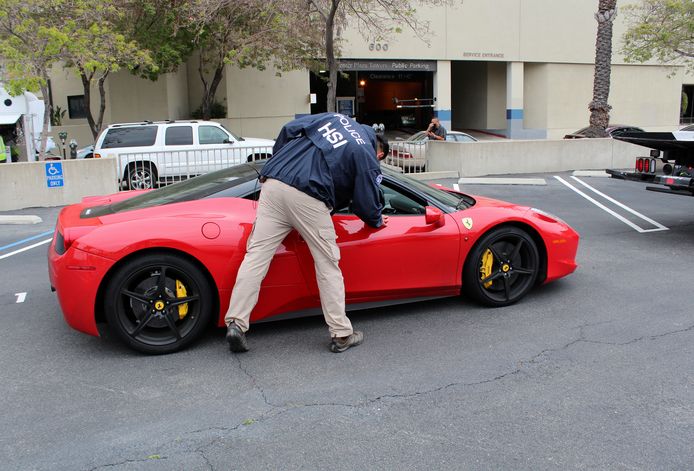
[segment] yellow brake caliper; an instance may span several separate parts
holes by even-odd
[[[487,249],[482,256],[482,260],[480,266],[480,279],[482,280],[488,277],[492,274],[492,270],[493,262],[494,258],[491,250]],[[483,287],[488,288],[492,285],[493,281],[485,282]]]
[[[187,291],[185,285],[180,281],[176,279],[176,292],[177,298],[185,298],[187,295]],[[188,305],[187,303],[180,305],[179,304],[178,309],[179,319],[183,319],[187,315],[188,311]]]

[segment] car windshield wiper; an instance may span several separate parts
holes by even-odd
[[[460,195],[460,200],[457,204],[456,206],[456,210],[465,209],[469,207],[469,205],[465,198],[461,196]]]

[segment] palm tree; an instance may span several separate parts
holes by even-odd
[[[598,25],[596,43],[596,50],[593,93],[593,100],[589,103],[590,117],[590,127],[587,134],[591,137],[607,137],[605,130],[609,122],[609,112],[612,108],[608,103],[610,84],[612,44],[613,23],[617,13],[616,0],[599,0],[598,11],[595,15]]]

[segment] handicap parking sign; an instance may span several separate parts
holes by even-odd
[[[45,170],[47,185],[49,188],[56,187],[64,187],[64,178],[62,168],[62,163],[58,162],[51,162],[45,164]]]

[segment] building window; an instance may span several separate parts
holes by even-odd
[[[69,119],[86,119],[86,109],[85,104],[84,95],[79,95],[77,96],[67,96],[68,103]]]

